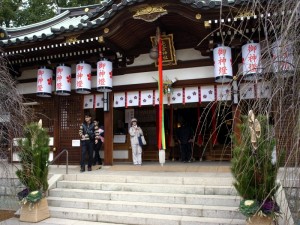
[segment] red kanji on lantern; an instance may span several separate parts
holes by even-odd
[[[37,90],[40,92],[44,91],[43,90],[43,86],[41,85],[37,85]]]
[[[248,51],[249,53],[253,51],[255,54],[256,49],[257,51],[257,46],[255,45],[249,44],[248,47]]]
[[[224,64],[226,64],[226,58],[225,57],[221,57],[220,59],[219,57],[219,65]]]
[[[97,90],[101,92],[105,90],[108,91],[110,91],[112,87],[112,62],[111,62],[107,60],[102,60],[97,62]]]
[[[220,75],[224,75],[227,74],[227,70],[226,66],[222,67],[219,67],[219,73]]]
[[[230,47],[225,46],[221,46],[216,48],[215,48],[213,52],[214,62],[214,73],[216,81],[217,82],[229,82],[232,78],[232,66],[231,51]]]
[[[53,79],[52,80],[53,71],[44,67],[41,67],[37,72],[37,95],[43,97],[47,97],[51,96],[52,89],[52,85]]]
[[[227,54],[226,53],[226,49],[224,48],[219,48],[218,50],[218,54],[219,56]]]
[[[91,82],[92,78],[91,71],[91,65],[83,62],[80,62],[82,63],[76,65],[76,92],[79,93],[83,94],[87,94],[91,92]]]
[[[260,44],[258,43],[249,43],[242,46],[242,55],[243,71],[243,75],[245,75],[244,79],[246,79],[250,80],[255,78],[254,74],[260,73],[261,69],[259,69],[260,57],[261,59],[260,52]]]
[[[78,63],[76,71],[77,70],[78,71],[82,71],[84,67],[85,66],[83,66],[79,64]]]
[[[56,83],[56,88],[58,89],[62,89],[62,83]]]
[[[105,79],[103,78],[99,79],[98,80],[98,85],[105,85]]]
[[[71,91],[71,67],[64,64],[60,64],[56,69],[56,94],[65,96],[70,95]],[[77,65],[76,68],[78,68]],[[76,75],[77,77],[77,74]]]
[[[79,87],[83,87],[83,81],[80,80],[79,82],[78,80],[76,86]]]
[[[57,78],[57,82],[61,82],[62,78],[62,75],[58,75]]]

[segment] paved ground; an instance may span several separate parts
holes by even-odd
[[[161,165],[157,162],[144,162],[142,166],[136,166],[129,163],[116,163],[112,166],[104,166],[100,169],[96,166],[93,167],[93,171],[89,172],[86,171],[85,173],[121,173],[127,171],[134,172],[149,173],[153,173],[158,174],[156,173],[175,172],[178,176],[178,173],[191,173],[195,175],[195,173],[203,172],[222,173],[230,173],[230,166],[229,162],[195,162],[191,163],[171,162],[167,162],[163,165]],[[66,173],[66,168],[63,164],[63,166],[51,166],[49,173]],[[71,174],[75,173],[79,173],[80,167],[78,166],[70,166],[67,172]]]
[[[166,163],[162,165],[157,162],[144,162],[142,166],[136,166],[129,163],[116,163],[112,166],[102,166],[101,170],[97,166],[93,166],[93,170],[89,172],[87,170],[83,173],[90,173],[94,174],[103,173],[115,173],[113,174],[132,172],[136,173],[137,172],[146,174],[151,173],[159,174],[167,173],[170,175],[174,173],[177,175],[181,174],[191,175],[195,175],[201,173],[230,173],[230,162],[207,162],[209,161],[201,162],[198,161],[190,163],[183,163],[176,161],[174,162],[170,161],[166,161]],[[0,165],[0,178],[15,177],[15,171],[21,166],[18,164],[9,164],[1,162]],[[65,174],[67,173],[65,165],[51,165],[49,169],[49,174]],[[74,165],[68,165],[68,174],[75,174],[80,173],[80,166]]]

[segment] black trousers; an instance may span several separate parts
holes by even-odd
[[[181,161],[185,161],[186,162],[190,160],[191,158],[191,144],[189,143],[185,144],[180,144],[181,156]]]
[[[91,167],[92,165],[93,157],[94,145],[94,141],[90,141],[88,140],[86,141],[81,141],[81,147],[82,145],[81,152],[81,160],[80,164],[83,169],[85,168],[85,164],[86,154],[88,154],[88,167]]]
[[[94,145],[94,155],[93,164],[96,164],[98,162],[99,165],[102,165],[102,161],[100,155],[100,151],[102,144],[103,143],[99,140],[97,144]]]

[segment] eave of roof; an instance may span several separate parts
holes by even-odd
[[[51,38],[58,34],[77,31],[85,28],[88,29],[94,28],[103,25],[119,11],[121,11],[124,7],[145,2],[147,0],[123,0],[119,1],[113,0],[109,0],[96,5],[78,7],[68,8],[60,8],[62,13],[48,20],[26,26],[14,28],[7,28],[6,31],[8,34],[8,39],[0,40],[0,46],[4,47],[29,42],[33,42]],[[178,3],[190,5],[194,8],[205,9],[210,9],[222,5],[230,5],[242,2],[244,0],[227,0],[217,1],[213,0],[209,1],[193,0],[179,0]],[[84,8],[86,8],[91,6],[91,11],[87,12],[84,12]],[[23,32],[21,36],[15,34]]]
[[[84,22],[90,18],[86,15],[72,17],[68,17],[69,11],[65,11],[64,13],[42,23],[39,23],[39,26],[35,24],[20,28],[24,30],[24,33],[21,35],[16,35],[12,36],[14,32],[16,32],[18,28],[11,29],[11,31],[7,30],[10,36],[8,39],[0,41],[0,46],[8,46],[22,43],[39,41],[40,40],[48,39],[63,32],[67,30],[72,31],[80,30],[87,26]],[[29,33],[25,32],[30,30],[35,27],[34,32]]]

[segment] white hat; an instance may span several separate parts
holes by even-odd
[[[131,124],[133,122],[137,122],[137,119],[136,118],[132,118],[131,120]]]

